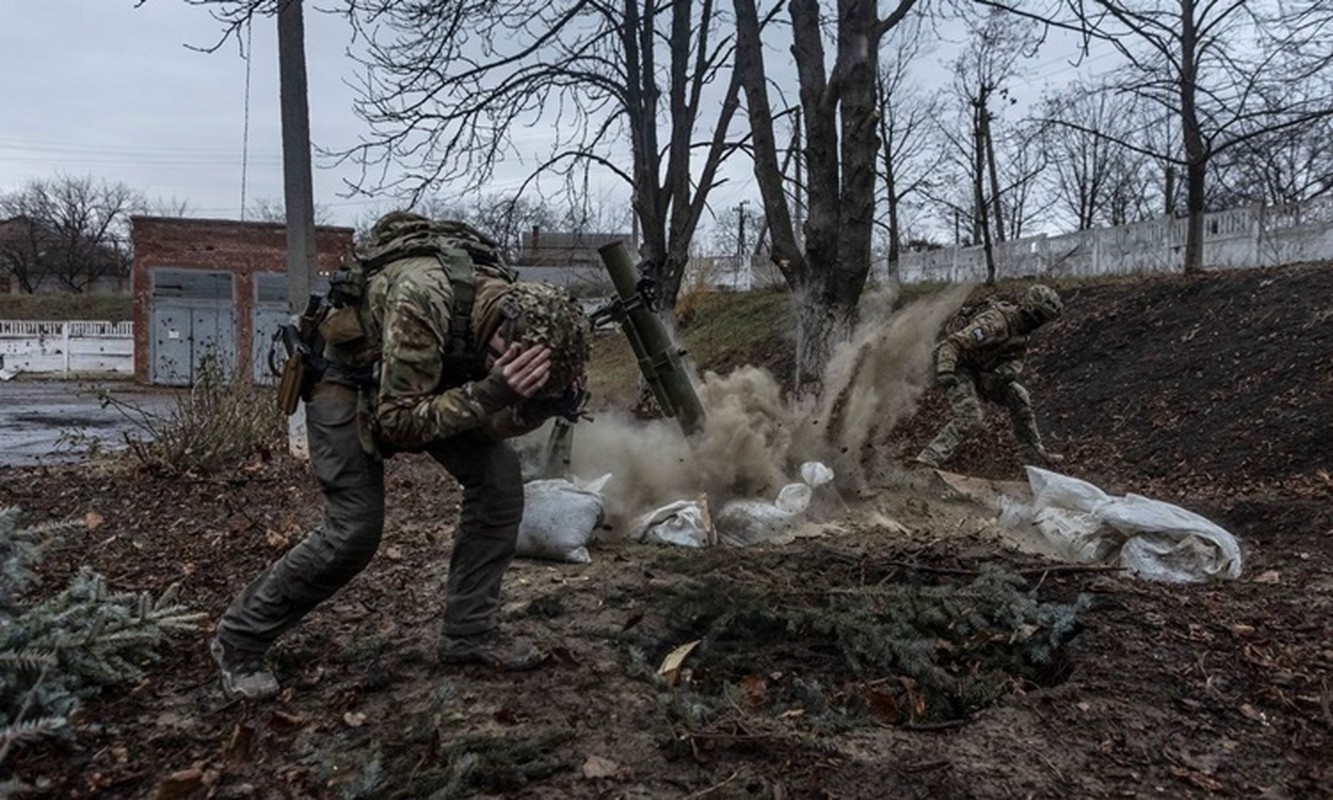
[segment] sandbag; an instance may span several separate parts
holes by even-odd
[[[1172,504],[1134,494],[1116,497],[1085,481],[1030,466],[1026,468],[1033,496],[1031,520],[1040,533],[1072,560],[1119,565],[1144,578],[1167,582],[1195,582],[1216,578],[1239,578],[1242,560],[1239,544],[1232,534],[1202,516]]]
[[[516,548],[516,556],[579,563],[591,563],[587,545],[595,529],[603,522],[605,513],[602,490],[610,474],[588,484],[580,484],[564,479],[539,480],[528,482],[524,487],[525,508],[520,523]]]

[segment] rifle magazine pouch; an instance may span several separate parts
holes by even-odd
[[[318,333],[326,348],[326,355],[333,361],[350,370],[357,370],[370,366],[378,357],[378,344],[370,339],[362,322],[358,309],[354,307],[333,308],[321,322],[318,328]]]

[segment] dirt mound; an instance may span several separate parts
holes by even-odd
[[[1308,267],[1067,288],[1065,317],[1039,337],[1028,367],[1039,418],[1069,472],[1115,492],[1136,491],[1201,511],[1238,535],[1246,548],[1246,574],[1237,582],[1192,586],[1151,585],[1110,572],[1069,569],[1010,552],[987,538],[989,522],[973,508],[889,488],[839,521],[840,532],[759,550],[695,552],[622,544],[598,548],[588,566],[517,562],[506,582],[505,625],[553,647],[547,668],[518,676],[438,667],[432,656],[458,494],[429,460],[400,456],[388,467],[389,517],[382,551],[366,572],[277,646],[273,661],[287,692],[274,704],[252,707],[221,700],[202,634],[173,648],[144,684],[88,700],[77,740],[16,750],[4,766],[19,777],[50,779],[54,797],[143,797],[864,797],[1323,796],[1332,785],[1333,506],[1331,496],[1333,269]],[[170,481],[115,468],[0,469],[0,505],[22,505],[36,520],[97,512],[102,523],[51,556],[42,571],[50,588],[89,563],[119,589],[156,591],[181,580],[181,600],[216,617],[241,585],[319,519],[318,495],[304,466],[279,457],[218,478]],[[955,467],[993,478],[1019,477],[1003,415],[991,413],[991,425],[960,452]],[[917,415],[880,442],[883,462],[914,453],[940,422],[941,398],[932,390]],[[658,674],[669,650],[700,641],[673,676]]]

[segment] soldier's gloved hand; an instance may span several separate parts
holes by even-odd
[[[559,416],[571,422],[576,422],[583,417],[585,406],[590,394],[579,384],[574,384],[560,396],[552,398],[533,398],[525,401],[520,405],[519,412],[524,419],[533,422],[539,422],[549,418]]]
[[[486,412],[490,413],[513,405],[532,396],[544,386],[550,375],[550,349],[542,345],[534,345],[522,350],[518,344],[511,344],[495,362],[487,376],[472,385],[471,393]]]
[[[947,390],[958,386],[958,379],[956,374],[952,372],[942,373],[937,374],[936,379],[937,384],[942,388]]]

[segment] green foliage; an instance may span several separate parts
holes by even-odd
[[[1064,646],[1077,631],[1077,616],[1088,605],[1085,597],[1072,604],[1043,603],[1025,589],[1023,578],[1000,568],[985,567],[969,585],[903,583],[780,594],[750,591],[716,578],[682,585],[667,610],[668,619],[688,620],[688,630],[673,632],[668,643],[692,637],[703,639],[692,659],[696,689],[725,697],[728,687],[759,670],[783,672],[783,684],[767,689],[781,707],[802,709],[808,718],[836,725],[854,705],[830,708],[831,689],[852,681],[888,681],[903,696],[904,718],[926,721],[962,718],[989,704],[1016,682],[1046,684],[1059,679]]]
[[[117,408],[138,430],[139,436],[127,436],[132,456],[146,468],[167,474],[214,472],[256,455],[265,455],[279,445],[286,432],[286,418],[279,409],[272,389],[256,386],[227,373],[216,358],[205,358],[197,372],[194,387],[178,396],[176,405],[165,415],[156,415],[105,392],[98,393],[103,405]]]
[[[32,567],[77,526],[69,522],[23,528],[17,508],[0,509],[0,557],[4,558],[0,579],[0,763],[15,744],[28,743],[65,731],[81,699],[110,686],[144,679],[144,664],[154,660],[168,633],[196,630],[203,615],[192,612],[176,602],[176,586],[155,598],[147,593],[112,592],[103,577],[83,567],[65,589],[45,599],[32,600],[32,590],[37,582]]]
[[[437,729],[433,729],[423,757],[420,741],[411,752],[415,767],[403,785],[395,781],[395,788],[381,787],[381,796],[400,798],[430,798],[434,800],[469,797],[479,792],[511,797],[531,784],[572,766],[554,752],[574,736],[567,730],[542,729],[525,736],[512,734],[493,736],[481,734],[453,737],[442,737]],[[394,746],[395,751],[407,742]]]

